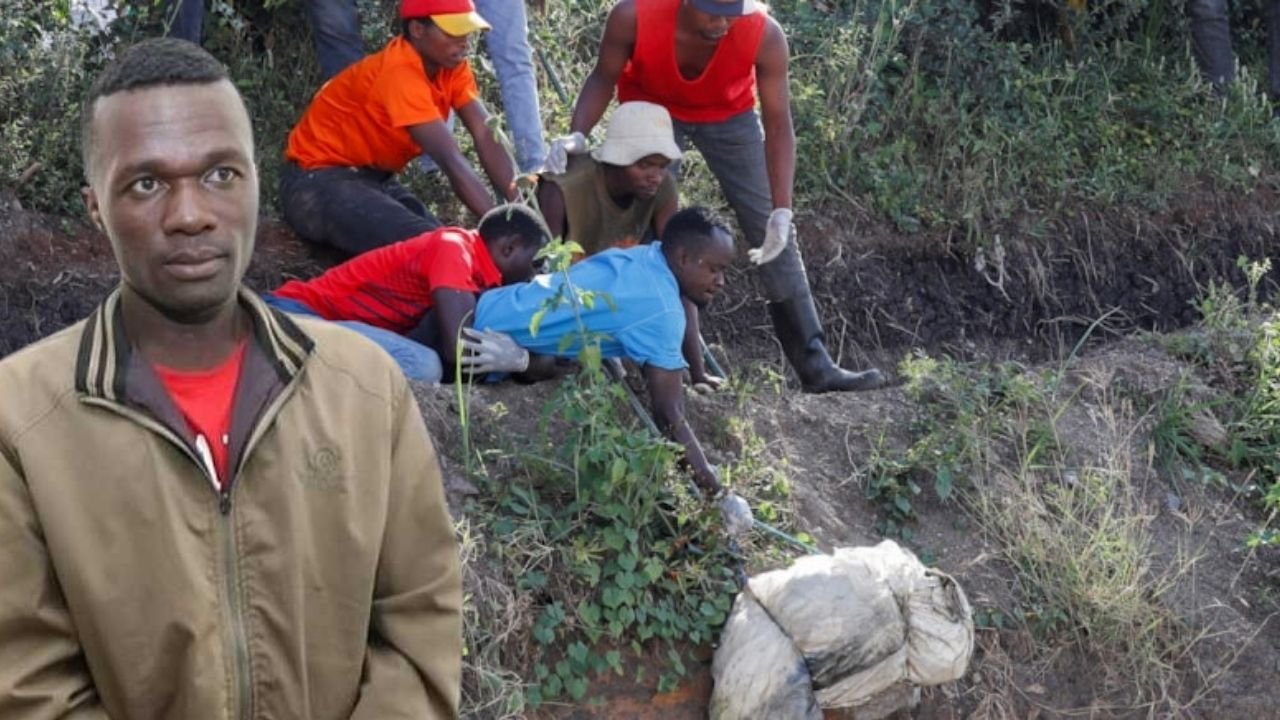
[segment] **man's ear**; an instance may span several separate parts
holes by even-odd
[[[519,244],[517,236],[508,235],[499,239],[497,243],[497,256],[504,258],[510,258],[518,249]]]
[[[102,219],[96,194],[91,186],[85,185],[81,190],[82,198],[85,204],[87,212],[92,223],[100,231],[105,232],[105,227]]]

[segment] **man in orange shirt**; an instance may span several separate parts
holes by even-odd
[[[441,225],[423,204],[393,178],[411,159],[426,153],[445,174],[459,199],[479,217],[495,205],[494,197],[462,154],[445,121],[453,110],[471,133],[484,174],[509,199],[514,199],[514,169],[507,154],[494,137],[467,58],[470,34],[490,27],[475,11],[471,0],[401,0],[402,33],[380,51],[347,68],[323,86],[288,137],[279,196],[286,221],[300,235],[310,241],[327,244],[354,255],[427,232]]]

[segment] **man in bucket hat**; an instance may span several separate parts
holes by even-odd
[[[488,115],[467,59],[471,35],[489,27],[469,0],[401,0],[402,33],[381,50],[348,67],[323,86],[289,136],[279,195],[285,219],[300,236],[354,255],[432,230],[441,225],[422,203],[393,178],[411,159],[426,153],[444,173],[460,200],[479,217],[495,205],[495,199],[463,154],[446,124],[450,111],[456,113],[471,134],[481,166],[491,183],[508,199],[514,198],[512,162],[487,125]]]
[[[619,101],[643,100],[664,106],[672,115],[676,138],[682,148],[692,143],[702,154],[734,211],[751,250],[748,256],[756,263],[775,331],[806,392],[865,390],[884,383],[878,370],[851,372],[836,366],[823,343],[823,333],[792,225],[792,197],[795,169],[795,138],[790,107],[787,40],[780,25],[752,0],[621,0],[609,13],[596,64],[582,88],[571,120],[571,134],[552,143],[547,164],[553,168],[569,153],[585,151],[584,134],[597,124],[617,89]],[[758,94],[761,112],[755,110]]]
[[[662,107],[647,101],[621,103],[610,118],[603,144],[591,153],[569,156],[565,173],[543,173],[538,191],[539,206],[553,235],[579,244],[587,256],[612,247],[629,248],[648,238],[658,238],[679,205],[675,180],[668,167],[683,156],[675,140],[670,114]],[[697,307],[685,299],[686,321],[684,353],[693,387],[718,388],[724,380],[707,372],[701,349],[699,318]]]

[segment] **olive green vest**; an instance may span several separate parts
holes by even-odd
[[[668,174],[664,179],[656,195],[647,201],[636,197],[628,208],[619,207],[607,193],[603,165],[586,154],[570,156],[567,171],[562,174],[543,174],[543,180],[553,182],[560,188],[564,199],[566,228],[564,240],[576,242],[583,247],[587,256],[609,248],[634,246],[645,240],[650,231],[655,208],[674,202],[676,198],[675,180]]]

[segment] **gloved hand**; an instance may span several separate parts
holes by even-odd
[[[546,173],[561,174],[567,171],[568,156],[572,154],[580,154],[586,152],[588,148],[587,141],[584,135],[579,132],[574,132],[568,135],[555,138],[550,144],[543,168]]]
[[[475,374],[481,374],[495,372],[507,372],[520,373],[528,369],[530,358],[528,351],[518,345],[510,336],[500,332],[485,330],[481,331],[468,327],[463,329],[462,346],[464,352],[460,359],[460,369]]]
[[[760,247],[748,250],[748,257],[751,262],[761,265],[771,261],[781,254],[795,231],[792,222],[793,215],[792,210],[785,208],[776,208],[771,213],[767,221],[766,232],[764,241]]]
[[[750,531],[753,526],[754,519],[748,503],[730,490],[719,499],[718,504],[724,522],[725,528],[729,535],[733,537],[739,537]]]

